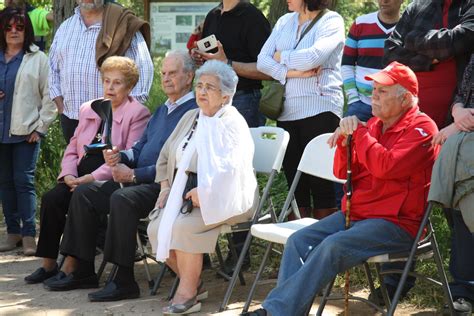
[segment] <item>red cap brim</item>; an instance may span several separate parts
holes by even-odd
[[[393,85],[397,83],[397,81],[396,81],[384,71],[382,71],[363,77],[367,80],[371,80],[384,85]]]

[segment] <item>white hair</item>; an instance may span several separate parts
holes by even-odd
[[[232,98],[235,93],[238,81],[238,77],[232,67],[220,61],[214,60],[209,60],[204,63],[196,72],[196,80],[199,80],[200,77],[204,75],[210,75],[215,76],[219,79],[220,83],[220,88],[223,95],[228,96]]]
[[[183,64],[183,71],[189,73],[189,72],[193,72],[194,73],[195,68],[195,64],[193,60],[190,56],[188,52],[183,50],[171,50],[166,52],[165,57],[175,57],[181,60]]]
[[[410,95],[411,101],[410,105],[413,106],[418,104],[418,97],[414,95],[409,91],[405,88],[399,84],[397,84],[397,88],[396,95],[400,97],[406,94],[407,93]]]
[[[76,0],[77,5],[82,9],[87,10],[93,10],[98,9],[103,7],[105,2],[104,0],[94,0],[93,3],[84,3],[83,0]]]

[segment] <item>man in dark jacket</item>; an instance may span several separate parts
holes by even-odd
[[[104,153],[105,160],[112,168],[114,181],[95,182],[77,187],[72,198],[61,245],[61,252],[67,256],[61,272],[57,266],[40,268],[24,279],[28,283],[44,282],[46,289],[64,291],[79,288],[98,288],[98,282],[94,267],[95,250],[100,218],[109,213],[104,252],[104,260],[118,265],[118,271],[114,279],[103,290],[89,294],[90,301],[110,301],[138,297],[140,292],[133,273],[136,244],[137,225],[140,219],[146,217],[153,208],[160,192],[160,185],[154,182],[156,169],[155,165],[162,147],[183,115],[189,110],[197,107],[194,94],[191,90],[194,76],[194,64],[186,51],[172,51],[167,54],[162,65],[162,88],[168,97],[167,101],[156,110],[140,140],[131,149],[120,152],[115,148]],[[125,183],[125,187],[121,188],[119,183]]]

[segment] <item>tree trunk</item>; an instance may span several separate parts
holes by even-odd
[[[54,20],[54,34],[59,27],[61,23],[73,14],[73,10],[76,5],[76,4],[75,0],[53,0]]]
[[[280,17],[288,12],[287,0],[272,0],[269,14],[268,19],[273,28],[274,25]]]

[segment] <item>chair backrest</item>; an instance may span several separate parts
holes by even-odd
[[[345,181],[334,176],[333,169],[333,165],[335,153],[335,148],[330,148],[327,141],[333,133],[326,133],[328,134],[323,134],[316,137],[307,144],[304,151],[297,169],[306,174],[315,176],[338,183],[344,183]]]
[[[289,133],[279,127],[263,126],[256,128],[250,128],[251,133],[255,146],[255,151],[253,161],[253,166],[257,173],[261,173],[270,174],[272,170],[280,171],[289,140]]]

